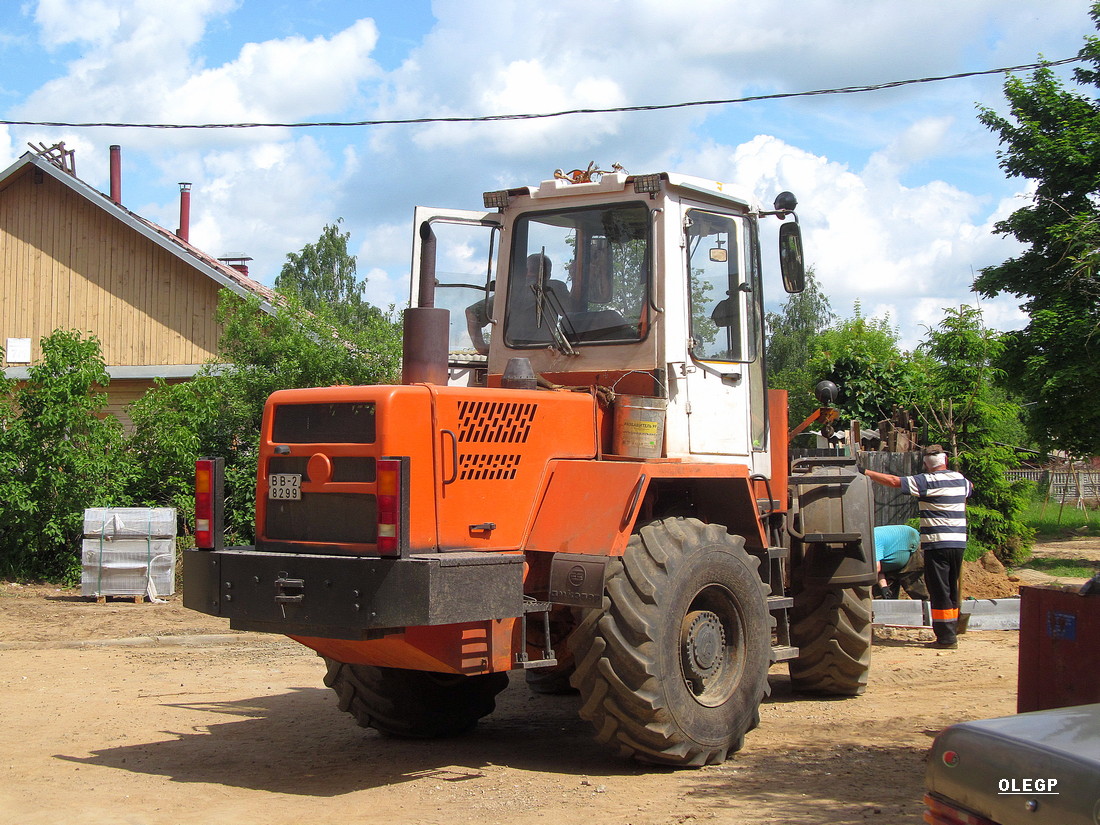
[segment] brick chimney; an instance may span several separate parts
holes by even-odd
[[[189,242],[190,203],[190,193],[192,184],[188,182],[180,182],[180,224],[176,234],[182,241]]]
[[[110,199],[117,204],[121,205],[121,146],[112,144],[109,148],[110,188]]]

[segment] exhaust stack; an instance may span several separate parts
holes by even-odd
[[[443,385],[448,384],[449,310],[434,307],[435,285],[436,239],[429,222],[423,222],[420,227],[421,247],[418,305],[405,311],[403,318],[403,339],[402,384],[420,383]]]

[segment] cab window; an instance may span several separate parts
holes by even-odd
[[[651,233],[649,208],[643,203],[627,203],[589,208],[532,213],[517,218],[510,261],[510,278],[504,328],[505,343],[512,347],[546,347],[570,348],[576,345],[623,343],[644,338],[648,303]]]
[[[701,361],[750,362],[758,358],[760,315],[759,286],[749,264],[751,244],[745,221],[737,217],[690,209],[686,226],[691,315],[690,319],[692,356]]]

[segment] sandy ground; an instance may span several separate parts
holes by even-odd
[[[354,725],[322,683],[323,663],[308,650],[283,638],[229,632],[226,622],[186,611],[176,597],[166,604],[94,603],[67,590],[0,585],[0,823],[165,823],[452,823],[626,824],[689,823],[920,823],[924,755],[934,735],[951,722],[1014,713],[1017,681],[1017,632],[968,632],[956,652],[923,648],[931,631],[877,628],[869,688],[861,698],[813,700],[791,694],[785,666],[772,669],[772,697],[761,709],[761,726],[747,737],[745,748],[725,764],[697,770],[661,770],[625,762],[594,742],[587,724],[578,719],[576,697],[535,695],[517,678],[473,734],[447,741],[415,742],[386,739]],[[1100,548],[1066,545],[1060,548],[1100,558]]]

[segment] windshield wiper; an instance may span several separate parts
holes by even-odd
[[[536,326],[542,328],[544,319],[549,321],[546,325],[554,346],[561,353],[574,356],[578,354],[572,345],[566,332],[562,327],[561,321],[568,321],[568,315],[558,296],[552,290],[548,290],[542,287],[541,280],[530,286],[535,295],[535,302]]]

